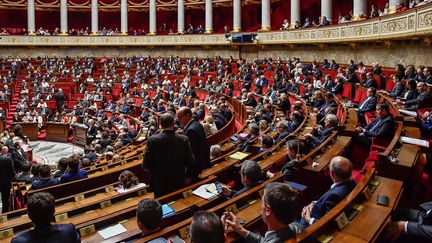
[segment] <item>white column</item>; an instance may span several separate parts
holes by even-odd
[[[262,0],[261,5],[262,3],[261,10],[262,14],[261,27],[261,31],[269,31],[271,28],[271,23],[270,25],[271,20],[270,11],[270,0]]]
[[[36,32],[35,27],[35,4],[34,0],[28,0],[27,13],[27,30],[29,35],[35,35]]]
[[[68,13],[67,4],[67,0],[60,0],[60,34],[63,35],[67,35],[68,33]]]
[[[213,11],[212,0],[205,0],[205,33],[212,33],[213,31]]]
[[[98,0],[92,0],[91,3],[91,31],[93,35],[97,35],[98,33]]]
[[[240,32],[242,28],[241,25],[241,0],[233,0],[233,32]]]
[[[157,31],[156,24],[156,0],[150,0],[149,3],[149,35],[155,35]]]
[[[295,24],[298,20],[299,26],[300,28],[301,24],[301,0],[291,0],[291,17],[290,21],[291,25],[291,28],[295,28]]]
[[[367,1],[365,0],[354,0],[353,7],[353,20],[357,20],[361,19],[362,14],[367,16]]]
[[[184,33],[185,28],[184,23],[185,17],[184,0],[178,0],[178,11],[177,9],[178,17],[178,27],[177,32],[181,34]]]
[[[128,32],[128,7],[127,0],[121,0],[121,29],[120,27],[121,34],[122,34],[126,35]]]
[[[331,0],[321,0],[321,17],[325,17],[324,16],[330,21],[332,20],[332,12],[333,8],[332,7],[333,1]]]

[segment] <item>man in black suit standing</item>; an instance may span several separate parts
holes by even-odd
[[[89,146],[96,137],[97,133],[97,128],[94,123],[95,123],[93,119],[89,119],[88,124],[89,125],[87,131],[87,139],[86,144]]]
[[[34,243],[51,242],[74,243],[80,243],[80,237],[73,224],[56,224],[52,225],[51,222],[54,218],[55,208],[55,199],[51,194],[44,192],[40,192],[32,195],[29,199],[27,209],[28,215],[35,227],[31,230],[21,234],[11,240],[12,243],[23,243],[30,242]]]
[[[9,204],[10,206],[9,198],[11,186],[11,183],[15,175],[14,169],[13,162],[10,156],[6,156],[7,152],[4,154],[0,154],[0,189],[2,204],[2,213],[5,213],[9,211]],[[8,146],[3,146],[2,148],[2,152],[8,150]]]
[[[160,123],[163,130],[158,134],[149,136],[143,162],[142,164],[143,168],[151,172],[150,186],[154,192],[156,198],[184,187],[186,185],[186,181],[196,174],[195,171],[195,160],[190,146],[188,137],[174,133],[174,125],[175,117],[170,113],[165,113],[160,116]]]
[[[60,112],[62,111],[66,97],[64,93],[63,94],[61,87],[58,91],[58,92],[55,97],[55,99],[57,103],[57,111]]]
[[[198,122],[193,119],[192,112],[190,108],[186,107],[183,107],[178,110],[177,114],[177,118],[180,124],[184,131],[184,135],[186,135],[189,139],[191,149],[193,154],[195,158],[197,169],[195,177],[200,173],[203,169],[211,167],[210,158],[210,150],[205,133],[203,126]]]

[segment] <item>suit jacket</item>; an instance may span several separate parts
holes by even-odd
[[[409,219],[402,219],[404,220],[408,220],[407,229],[406,227],[407,231],[406,234],[411,241],[424,242],[428,242],[432,241],[432,212],[430,211],[432,208],[432,202],[427,202],[420,205],[420,209],[421,209],[418,213],[417,219],[416,221],[412,221]]]
[[[246,237],[245,236],[245,241],[248,243],[277,243],[284,242],[290,239],[295,238],[295,232],[291,230],[291,229],[288,225],[287,227],[277,231],[270,231],[266,232],[265,236],[262,236],[256,233],[249,231]]]
[[[184,134],[189,138],[190,146],[193,154],[195,158],[197,169],[197,175],[191,175],[194,177],[198,175],[203,169],[211,167],[210,158],[210,148],[208,144],[205,132],[203,126],[198,122],[193,120],[187,124],[184,130]]]
[[[366,98],[362,104],[360,105],[359,106],[358,112],[360,113],[364,113],[368,111],[375,111],[376,109],[377,98],[375,97],[368,98],[370,97]]]
[[[53,243],[77,243],[81,242],[80,237],[73,224],[58,224],[54,225],[50,225],[41,227],[36,227],[32,230],[30,230],[12,239],[11,243],[25,243],[29,242],[36,243],[44,243],[48,242]]]
[[[15,172],[16,171],[20,171],[23,166],[28,163],[27,159],[24,152],[23,153],[22,149],[18,151],[19,150],[13,149],[11,152],[12,158],[14,165]]]
[[[329,107],[337,107],[337,105],[335,101],[327,102],[327,101],[320,107],[319,108],[318,114],[322,116],[325,116],[325,110]]]
[[[419,109],[417,108],[422,108],[429,107],[432,103],[432,97],[429,93],[429,91],[425,91],[421,93],[420,93],[416,99],[406,101],[405,104],[407,106],[413,106],[412,108],[415,110]]]
[[[9,185],[12,183],[11,182],[15,176],[15,174],[13,162],[11,158],[7,156],[1,155],[0,156],[0,183],[2,186],[5,185]]]
[[[93,127],[89,127],[87,131],[87,137],[94,138],[97,134],[97,127],[95,126],[91,126]]]
[[[364,82],[363,86],[369,88],[374,87],[372,88],[377,88],[377,83],[375,79],[371,78],[369,79],[367,79],[365,83]]]
[[[311,137],[311,143],[312,143],[314,147],[316,147],[325,141],[332,133],[335,129],[334,127],[329,127],[331,128],[326,128],[322,130],[319,130],[317,136],[315,136]]]
[[[392,115],[389,115],[381,119],[377,117],[369,124],[365,127],[366,131],[365,130],[364,135],[367,137],[378,137],[386,139],[390,139],[394,136],[395,128],[395,123],[394,119]],[[379,123],[375,128],[375,126],[379,121]]]
[[[335,185],[325,193],[324,193],[314,205],[311,212],[311,217],[315,219],[319,219],[322,217],[339,203],[343,199],[355,188],[356,184],[355,180],[350,179]]]
[[[395,98],[402,95],[404,90],[404,88],[401,82],[397,82],[393,88],[390,94],[389,95],[394,98]]]
[[[151,173],[150,185],[155,194],[155,198],[169,193],[184,187],[186,177],[191,177],[191,175],[194,171],[195,159],[190,146],[188,137],[176,133],[172,130],[163,130],[161,133],[149,136],[142,164],[143,168],[149,170]]]

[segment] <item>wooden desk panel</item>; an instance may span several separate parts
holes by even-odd
[[[33,141],[38,139],[38,123],[34,122],[30,123],[12,123],[11,126],[13,127],[18,124],[20,125],[22,129],[22,133],[29,138],[29,140]]]
[[[70,125],[67,123],[48,122],[45,124],[46,130],[46,140],[52,141],[67,142],[68,140],[68,134]]]

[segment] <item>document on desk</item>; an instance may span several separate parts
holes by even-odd
[[[406,110],[402,109],[399,109],[399,112],[406,115],[414,117],[417,117],[417,112],[413,111]]]
[[[402,143],[407,143],[416,145],[426,147],[428,148],[429,146],[429,142],[426,140],[419,139],[415,138],[405,137],[406,136],[402,136],[401,135],[400,140]]]
[[[193,191],[194,196],[195,195],[203,198],[209,200],[217,196],[219,194],[216,194],[208,192],[206,188],[210,185],[208,184],[204,184]]]
[[[99,231],[98,232],[105,240],[112,237],[123,233],[127,231],[121,224],[117,224],[115,225],[114,225]]]

